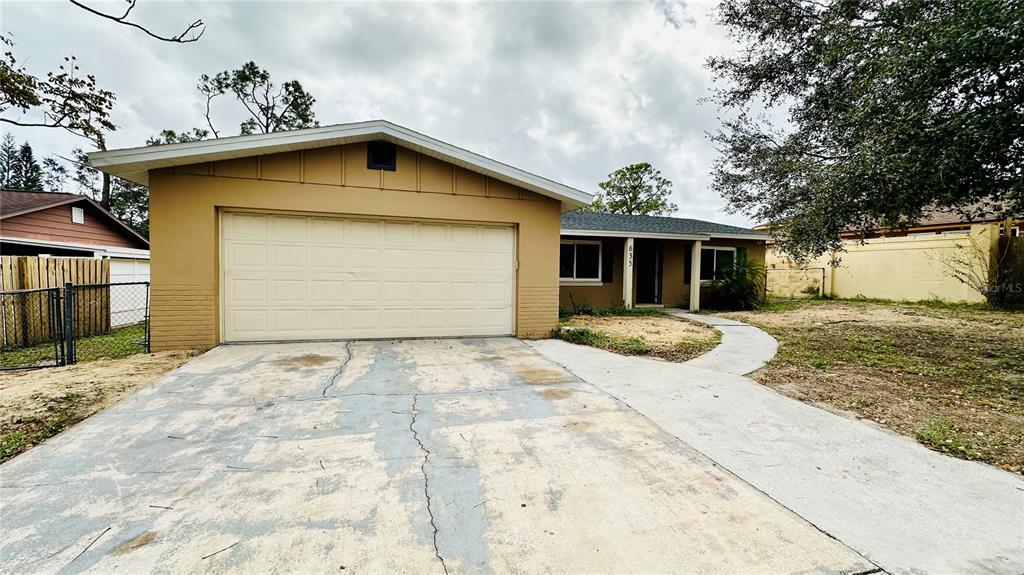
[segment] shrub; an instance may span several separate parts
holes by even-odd
[[[722,291],[724,302],[729,306],[738,309],[753,309],[757,307],[763,302],[765,293],[765,267],[744,257],[738,257],[731,266],[720,271],[714,285]]]

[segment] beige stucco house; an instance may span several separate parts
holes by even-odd
[[[382,120],[291,131],[93,153],[89,160],[97,169],[150,187],[152,279],[152,349],[205,348],[224,342],[432,336],[515,335],[525,337],[544,336],[558,325],[560,214],[589,204],[591,195]]]
[[[653,216],[612,214],[575,211],[561,215],[559,282],[559,301],[563,308],[585,305],[592,307],[637,306],[671,307],[698,310],[704,301],[715,296],[713,282],[717,273],[742,256],[764,266],[766,234],[750,229],[694,219]],[[696,277],[701,289],[692,289]]]

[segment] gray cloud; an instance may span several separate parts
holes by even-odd
[[[631,162],[649,161],[673,181],[680,215],[748,225],[744,217],[721,213],[722,201],[709,187],[709,171],[714,152],[704,133],[718,126],[714,109],[697,101],[708,94],[710,78],[702,63],[709,55],[730,50],[726,35],[710,21],[710,4],[685,5],[680,2],[443,4],[292,2],[171,3],[141,0],[134,16],[160,31],[173,32],[197,17],[208,23],[205,36],[195,44],[175,45],[158,42],[132,30],[95,18],[65,3],[5,2],[0,6],[3,31],[15,34],[17,54],[36,72],[54,67],[65,54],[74,52],[83,68],[118,95],[117,131],[109,140],[112,147],[136,146],[163,128],[183,129],[202,125],[201,101],[194,89],[198,75],[233,68],[250,59],[268,69],[277,82],[298,79],[317,98],[316,113],[322,124],[383,118],[591,192],[608,173]],[[29,140],[42,152],[65,154],[83,142],[57,131],[16,129],[15,137]],[[231,133],[241,117],[226,117],[226,106],[218,123]],[[96,4],[112,11],[122,3]]]

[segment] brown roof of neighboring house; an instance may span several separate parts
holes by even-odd
[[[129,226],[120,220],[100,204],[87,196],[76,194],[57,192],[11,190],[0,190],[0,219],[5,219],[61,205],[84,202],[93,206],[116,227],[120,228],[144,244],[148,250],[149,241]]]

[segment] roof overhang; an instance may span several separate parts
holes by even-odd
[[[703,234],[679,234],[599,230],[579,230],[562,228],[559,235],[566,236],[599,237],[611,237],[653,239],[688,240],[708,241],[712,239],[734,239],[764,241],[770,240],[770,236],[766,234],[717,233]]]
[[[385,140],[434,158],[439,159],[560,201],[571,209],[590,205],[593,195],[508,165],[383,120],[370,121],[264,134],[229,137],[191,142],[94,152],[88,154],[89,163],[98,170],[130,181],[149,186],[149,170],[178,166],[377,140]]]
[[[93,252],[93,257],[107,257],[131,259],[150,259],[150,250],[110,246],[34,239],[15,237],[0,236],[0,242],[46,248],[57,248],[69,250],[79,250],[85,252]]]

